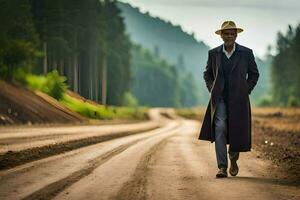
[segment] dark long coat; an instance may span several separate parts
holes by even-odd
[[[236,152],[251,151],[251,110],[249,97],[259,78],[259,73],[252,50],[236,43],[235,55],[232,68],[229,77],[229,83],[228,87],[229,91],[228,96],[228,127],[227,143],[230,144],[230,150]],[[198,139],[201,140],[207,140],[213,142],[215,141],[214,124],[214,116],[219,98],[222,94],[224,86],[224,79],[222,69],[222,45],[208,51],[208,59],[206,68],[203,74],[206,85],[210,93],[210,99],[206,111]]]

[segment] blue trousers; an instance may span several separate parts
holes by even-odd
[[[217,162],[218,168],[226,168],[228,167],[227,148],[227,128],[228,124],[227,123],[227,119],[228,117],[226,104],[223,98],[220,98],[216,108],[214,124],[215,128],[215,147]],[[236,159],[236,161],[239,157],[239,152],[236,152],[228,151],[229,157],[231,159]]]

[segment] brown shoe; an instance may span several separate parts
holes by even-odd
[[[216,178],[224,178],[228,176],[227,173],[227,169],[225,168],[220,168],[217,174],[216,173]]]
[[[229,160],[231,161],[229,172],[232,176],[236,176],[238,174],[239,170],[237,163],[237,159],[233,158]]]

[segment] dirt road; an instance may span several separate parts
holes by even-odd
[[[5,170],[0,171],[0,199],[58,199],[98,199],[133,200],[137,199],[168,200],[176,199],[180,200],[223,199],[244,199],[267,200],[300,199],[299,186],[294,185],[284,178],[277,168],[268,162],[257,158],[255,152],[247,153],[242,153],[239,160],[240,172],[237,177],[231,177],[224,179],[215,179],[216,164],[213,144],[197,140],[200,124],[196,121],[179,119],[175,120],[170,119],[164,126],[154,130],[109,140],[77,149]]]

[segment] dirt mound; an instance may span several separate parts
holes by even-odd
[[[84,122],[87,120],[80,115],[68,109],[60,104],[53,98],[43,93],[37,91],[33,91],[23,86],[14,84],[8,83],[4,81],[0,80],[0,125],[13,124],[28,124],[51,123],[79,123]]]

